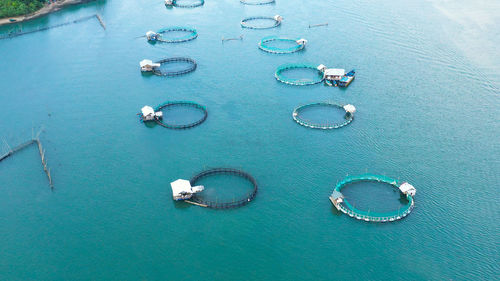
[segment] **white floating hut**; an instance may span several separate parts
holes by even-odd
[[[142,119],[145,121],[151,121],[155,120],[162,119],[162,114],[164,113],[160,111],[156,112],[154,110],[151,106],[145,106],[141,109]]]
[[[324,78],[327,80],[333,81],[337,81],[341,79],[345,74],[345,70],[343,69],[325,69],[324,72]]]
[[[399,189],[403,194],[408,195],[415,196],[416,192],[416,191],[415,187],[410,184],[406,182],[403,182],[399,187]]]
[[[179,179],[171,183],[171,186],[173,195],[173,199],[177,201],[189,199],[193,196],[193,194],[200,192],[204,190],[204,186],[194,186],[193,188],[188,180],[180,179]]]
[[[343,108],[346,112],[351,114],[351,115],[355,113],[356,111],[356,110],[355,106],[351,104],[346,104],[348,105],[344,105]]]
[[[173,0],[165,0],[164,3],[165,1],[165,5],[169,6],[173,6],[174,2]]]
[[[300,45],[306,45],[308,41],[305,39],[302,38],[296,41],[296,43]]]
[[[279,15],[275,15],[273,18],[278,22],[281,22],[283,19],[283,17]]]
[[[342,193],[338,191],[333,191],[330,197],[329,197],[332,204],[338,209],[336,210],[340,210],[340,205],[343,201],[344,197]]]
[[[321,64],[320,64],[317,68],[318,71],[325,72],[325,71],[327,68],[325,65]]]
[[[148,41],[156,41],[158,38],[158,34],[152,31],[148,31],[146,34],[146,37]]]
[[[160,64],[158,63],[153,63],[151,60],[145,59],[141,61],[140,64],[141,71],[146,72],[150,72],[154,70],[154,68],[160,67]]]

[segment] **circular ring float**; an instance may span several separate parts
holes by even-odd
[[[159,119],[155,119],[155,122],[160,125],[166,128],[173,129],[186,129],[194,127],[199,125],[204,122],[207,118],[208,117],[208,113],[206,109],[206,107],[194,102],[188,101],[170,101],[158,106],[155,110],[155,112],[159,111],[165,108],[173,106],[184,106],[191,107],[195,108],[199,110],[203,113],[203,117],[200,119],[194,122],[187,124],[180,124],[182,125],[165,123]]]
[[[193,28],[183,27],[169,27],[161,29],[156,33],[160,35],[157,40],[158,41],[168,43],[177,43],[190,41],[196,39],[198,36],[197,30]],[[171,32],[185,32],[190,33],[183,37],[178,37],[170,39],[166,39],[161,36],[161,34],[165,34]]]
[[[251,183],[253,187],[252,191],[243,197],[239,199],[234,200],[230,202],[224,202],[205,200],[194,194],[190,200],[191,201],[204,207],[212,208],[217,209],[226,209],[239,207],[243,206],[247,204],[254,199],[257,193],[258,189],[257,183],[255,179],[249,174],[243,171],[238,169],[228,168],[215,168],[206,170],[194,176],[190,181],[192,186],[196,186],[198,181],[203,178],[215,175],[225,174],[230,175],[235,175],[243,178],[247,180]]]
[[[323,72],[317,69],[317,67],[310,64],[286,64],[278,67],[275,73],[275,78],[279,81],[286,84],[300,86],[317,84],[324,81],[324,77]],[[282,73],[293,69],[309,69],[317,73],[318,76],[317,79],[287,79]]]
[[[182,2],[184,1],[180,0],[165,0],[165,4],[167,7],[171,6],[183,8],[191,8],[198,7],[204,5],[204,0],[199,0],[193,3],[183,4]]]
[[[401,219],[407,216],[414,208],[414,201],[413,197],[416,191],[413,186],[405,182],[401,183],[394,179],[385,176],[379,175],[365,174],[367,175],[353,176],[348,177],[337,184],[330,198],[330,199],[336,208],[351,217],[361,220],[375,222],[388,222]],[[402,208],[392,212],[380,213],[358,210],[347,201],[340,192],[346,185],[362,181],[370,181],[386,183],[399,190],[406,198],[409,202]]]
[[[295,121],[299,124],[303,126],[315,129],[337,129],[345,126],[352,122],[353,118],[353,115],[355,111],[355,107],[349,104],[347,105],[342,105],[331,102],[316,102],[300,106],[294,109],[292,116]],[[346,113],[345,117],[345,121],[341,123],[336,123],[330,124],[332,123],[322,124],[314,123],[300,118],[300,111],[313,107],[330,107],[339,108],[345,111]]]
[[[275,3],[275,0],[271,0],[256,2],[244,0],[240,0],[241,3],[248,5],[263,5]]]
[[[268,29],[277,27],[281,24],[282,18],[281,16],[277,15],[273,17],[260,16],[254,17],[250,17],[246,18],[241,21],[241,25],[243,28],[254,29]],[[261,19],[268,20],[269,20],[273,22],[273,24],[268,26],[262,26],[262,27],[254,25],[249,24],[247,23],[256,20],[263,20]]]
[[[160,68],[154,68],[153,71],[154,74],[160,76],[176,76],[186,74],[191,72],[195,70],[197,67],[196,61],[190,58],[184,57],[176,57],[172,58],[168,58],[155,62],[161,64],[159,65],[178,62],[186,62],[188,63],[188,67],[186,69],[182,69],[177,71],[163,71],[162,72]]]
[[[258,45],[261,50],[271,53],[278,54],[284,54],[293,53],[301,50],[304,49],[307,42],[307,40],[303,39],[296,39],[286,38],[274,36],[271,36],[263,38]],[[273,47],[267,44],[273,42],[277,42],[275,41],[282,42],[290,42],[296,45],[288,48],[283,48]]]

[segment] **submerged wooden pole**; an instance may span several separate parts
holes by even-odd
[[[311,28],[323,26],[328,26],[328,23],[323,23],[319,24],[309,25],[309,28]]]
[[[49,184],[52,190],[54,188],[53,186],[50,170],[47,165],[47,163],[45,160],[45,151],[39,139],[34,140],[36,141],[38,146],[41,159],[41,161],[44,171],[46,174],[49,181]]]
[[[95,15],[100,24],[104,30],[106,30],[106,26],[101,16],[99,15],[101,14],[97,14]]]
[[[204,208],[208,207],[207,205],[198,203],[192,201],[186,200],[184,200],[185,202],[195,205],[202,207],[206,207]]]
[[[222,42],[236,40],[243,40],[243,35],[238,36],[240,37],[234,38],[226,38],[222,37]]]

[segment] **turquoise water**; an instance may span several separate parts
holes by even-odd
[[[56,189],[51,192],[34,145],[0,164],[0,280],[443,280],[498,280],[500,248],[499,200],[500,144],[499,90],[498,23],[499,8],[495,1],[455,4],[444,1],[304,1],[290,0],[267,6],[246,6],[236,1],[207,1],[203,7],[194,9],[165,9],[161,1],[108,1],[76,6],[22,25],[25,30],[56,24],[100,12],[108,28],[104,32],[96,19],[0,42],[0,136],[12,146],[29,138],[33,127],[45,127],[41,137]],[[411,182],[417,189],[414,211],[402,221],[385,224],[362,223],[334,210],[328,198],[336,183],[346,176],[367,172],[384,175]],[[206,167],[238,167],[252,174],[260,185],[256,200],[238,210],[219,211],[173,202],[169,183],[179,178],[189,178]],[[155,106],[169,100],[192,100],[208,107],[209,117],[203,125],[189,130],[171,130],[141,125],[136,114],[146,104]],[[357,70],[357,78],[346,90],[321,86],[294,87],[275,81],[274,71],[280,64],[306,62]],[[331,131],[311,130],[294,123],[290,114],[297,105],[323,100],[354,104],[357,109],[353,123],[341,129]],[[170,78],[141,75],[138,64],[143,58],[157,59],[186,55],[198,61],[198,70],[182,77]],[[196,26],[200,37],[183,44],[149,44],[139,35],[170,25]],[[303,37],[309,41],[304,51],[289,55],[274,55],[263,52],[256,46],[261,38],[272,35]],[[272,16],[279,13],[285,18],[280,28],[265,30],[241,29],[239,21],[248,16]],[[358,203],[372,198],[396,206],[398,198],[383,192],[370,193],[368,189]],[[221,38],[237,37],[243,33],[244,40],[221,43]],[[329,22],[328,27],[307,28],[309,24]],[[14,27],[1,27],[3,33]]]

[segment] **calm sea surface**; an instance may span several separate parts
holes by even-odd
[[[246,6],[235,0],[206,0],[205,6],[193,9],[165,8],[162,0],[111,0],[75,6],[28,23],[0,28],[3,34],[18,28],[29,31],[101,12],[108,29],[103,30],[95,19],[0,42],[0,149],[6,153],[5,141],[12,146],[29,139],[33,128],[45,127],[41,137],[56,189],[51,192],[34,146],[0,163],[0,280],[451,280],[497,280],[500,269],[500,192],[500,108],[499,1],[352,1],[319,1],[277,0],[276,5]],[[336,211],[327,198],[337,182],[347,176],[368,172],[411,182],[417,189],[415,210],[405,219],[394,223],[379,224],[360,222]],[[172,201],[169,182],[181,178],[188,179],[205,168],[222,166],[241,168],[255,176],[260,188],[256,200],[244,207],[227,211],[211,210]],[[357,70],[357,78],[347,90],[322,86],[295,87],[276,82],[273,71],[281,64],[304,62]],[[200,127],[179,131],[141,124],[136,114],[144,104],[155,106],[170,100],[193,100],[208,107],[209,117]],[[355,121],[342,129],[330,131],[310,130],[292,122],[292,110],[300,104],[325,100],[356,105]],[[363,184],[344,191],[361,208],[382,211],[400,207],[399,196],[383,185]],[[173,78],[140,75],[138,62],[146,57],[155,60],[175,56],[188,56],[199,62],[196,72]],[[199,38],[183,44],[148,44],[142,34],[171,25],[197,27]],[[303,38],[309,41],[305,51],[289,55],[271,55],[256,48],[260,39],[271,34]],[[280,14],[285,18],[279,29],[249,30],[240,28],[239,21],[248,16],[271,16]],[[205,181],[245,192],[245,183],[219,177]],[[307,25],[328,22],[329,26],[309,29]],[[243,41],[220,41],[243,34]]]

